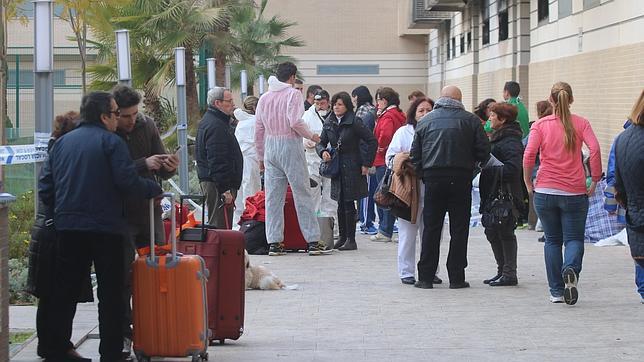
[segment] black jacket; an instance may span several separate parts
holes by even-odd
[[[426,115],[418,124],[410,153],[411,160],[420,175],[424,177],[430,177],[438,175],[445,176],[455,176],[472,177],[474,168],[476,162],[485,162],[489,157],[490,145],[477,116],[461,108],[443,107],[437,105],[435,109]]]
[[[49,159],[45,162],[39,182],[39,195],[46,206],[54,205],[54,221],[57,230],[68,231],[89,231],[113,234],[123,234],[127,229],[124,207],[124,196],[135,195],[143,199],[158,196],[162,191],[159,185],[153,181],[139,177],[124,141],[116,134],[107,130],[102,124],[83,122],[75,129],[57,140],[50,152]]]
[[[509,189],[513,197],[516,212],[522,211],[523,190],[521,183],[523,182],[522,173],[522,163],[524,148],[522,142],[522,131],[518,122],[513,122],[495,131],[490,138],[491,146],[491,154],[504,164],[501,168],[503,187]],[[495,167],[481,171],[479,186],[481,198],[481,209],[483,209],[489,197],[495,190],[497,186],[497,177]]]
[[[128,134],[121,130],[117,129],[117,133],[126,143],[136,168],[137,173],[142,177],[155,181],[157,176],[164,180],[171,178],[176,172],[168,172],[163,168],[155,172],[148,170],[146,163],[146,158],[154,155],[167,153],[159,134],[158,129],[153,119],[139,112],[133,130]],[[135,196],[130,196],[125,200],[126,214],[128,222],[133,225],[142,225],[149,229],[149,205],[147,201]],[[158,215],[161,214],[160,204],[156,206]]]
[[[198,177],[200,181],[213,181],[220,192],[224,192],[230,190],[237,190],[241,187],[243,167],[243,156],[233,130],[230,125],[230,117],[221,111],[213,107],[209,107],[202,119],[199,125],[196,138],[195,153],[197,164]]]
[[[343,116],[339,125],[334,112],[326,118],[320,137],[321,141],[315,148],[320,157],[327,148],[328,143],[335,148],[341,138],[341,144],[339,153],[341,168],[340,177],[332,179],[331,196],[333,200],[340,201],[340,194],[342,190],[343,201],[358,200],[367,196],[368,192],[366,177],[361,174],[361,167],[372,167],[377,147],[377,142],[372,132],[364,125],[360,119],[355,117],[353,112],[348,112]]]
[[[632,231],[629,234],[629,240],[632,256],[635,258],[644,258],[644,155],[641,153],[644,148],[644,126],[639,126],[633,124],[616,138],[615,143],[615,187],[620,198],[625,201],[626,207],[626,217],[627,227]]]

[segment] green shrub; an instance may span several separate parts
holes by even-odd
[[[23,291],[27,283],[28,269],[27,261],[26,257],[21,259],[9,259],[9,282],[10,304],[33,304],[36,299],[29,294]]]
[[[30,238],[30,230],[34,222],[35,216],[34,191],[28,191],[17,197],[16,201],[10,205],[9,212],[9,230],[10,234],[9,245],[9,259],[21,259],[27,256],[28,249]]]

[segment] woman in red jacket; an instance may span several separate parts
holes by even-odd
[[[376,168],[376,175],[378,183],[383,179],[387,165],[385,162],[385,156],[390,143],[396,130],[406,123],[406,115],[399,109],[400,101],[399,94],[391,88],[387,87],[383,87],[378,92],[376,96],[379,113],[378,119],[374,131],[374,135],[378,143],[375,160],[373,164]],[[392,241],[393,229],[395,218],[388,210],[378,208],[379,222],[379,229],[378,234],[371,237],[371,241],[388,242]]]

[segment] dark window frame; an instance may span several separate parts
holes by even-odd
[[[549,0],[538,0],[537,7],[538,19],[538,23],[544,22],[548,22],[549,20]]]
[[[481,9],[482,27],[481,31],[482,41],[482,45],[486,45],[490,43],[490,17],[489,6],[490,0],[483,0],[481,4]]]

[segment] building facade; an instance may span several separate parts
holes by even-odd
[[[605,162],[613,139],[620,131],[625,120],[644,85],[644,1],[637,0],[431,0],[414,1],[423,8],[425,19],[421,17],[411,18],[414,25],[430,28],[428,38],[429,64],[427,86],[429,94],[437,94],[442,86],[453,83],[464,90],[464,103],[469,109],[485,98],[502,99],[503,84],[508,80],[515,80],[521,84],[521,98],[528,108],[532,119],[536,119],[535,102],[548,98],[551,86],[558,81],[569,82],[573,88],[574,100],[572,111],[589,119],[602,147],[602,155]],[[455,11],[450,19],[436,25],[431,12],[441,13],[450,4]]]

